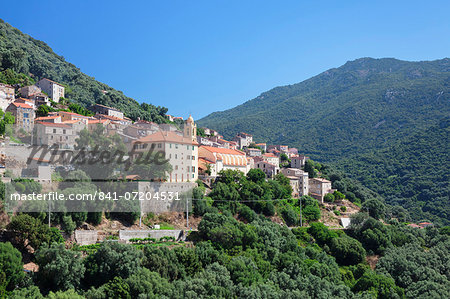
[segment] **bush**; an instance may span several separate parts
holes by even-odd
[[[324,197],[324,201],[327,202],[331,203],[334,202],[335,198],[335,196],[331,193],[327,193]]]
[[[65,215],[67,216],[63,216],[62,223],[63,230],[68,234],[72,234],[73,232],[76,228],[76,223],[73,221],[71,216],[69,215]]]
[[[12,290],[24,277],[22,258],[21,253],[8,242],[6,243],[0,242],[0,295],[1,293],[2,287],[8,290]]]
[[[239,216],[243,219],[249,223],[255,220],[256,218],[256,214],[251,208],[246,205],[242,205],[239,209]]]
[[[137,250],[134,246],[130,246],[122,243],[107,241],[102,243],[95,253],[90,255],[84,260],[86,267],[86,282],[89,285],[100,285],[116,277],[126,278],[140,269],[141,265],[142,252]]]
[[[332,238],[330,247],[331,253],[336,259],[337,262],[341,265],[354,265],[364,261],[366,254],[366,252],[361,243],[355,239],[346,236],[338,238]]]
[[[300,219],[298,214],[292,207],[288,205],[281,210],[281,215],[287,226],[298,226],[300,223]]]

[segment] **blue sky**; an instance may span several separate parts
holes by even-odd
[[[328,69],[361,57],[392,57],[405,60],[433,60],[450,56],[450,2],[445,1],[207,1],[50,1],[14,1],[1,8],[0,17],[22,31],[49,44],[54,51],[89,75],[140,101],[168,107],[170,115],[185,116],[191,114],[197,119],[215,111],[231,108],[257,96],[262,92],[277,86],[297,83]]]

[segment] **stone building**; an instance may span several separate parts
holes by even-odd
[[[17,128],[21,128],[25,130],[27,132],[31,132],[33,129],[34,125],[35,113],[33,107],[27,104],[23,103],[19,103],[13,102],[7,107],[6,112],[10,112],[15,118],[15,123],[17,127]]]
[[[43,91],[48,94],[48,95],[53,101],[58,103],[60,99],[60,98],[64,97],[65,93],[65,89],[64,86],[56,82],[46,78],[39,80],[35,85],[38,87]]]
[[[0,83],[0,109],[2,109],[2,111],[6,111],[7,107],[15,100],[15,91],[14,87],[6,84]]]
[[[169,182],[195,182],[198,178],[198,144],[196,138],[196,126],[191,115],[185,122],[183,132],[171,131],[159,131],[153,134],[141,138],[132,142],[135,159],[138,155],[138,153],[145,153],[153,149],[153,152],[163,151],[165,157],[171,165],[172,169],[167,175],[165,179]]]

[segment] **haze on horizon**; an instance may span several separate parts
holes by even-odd
[[[449,36],[450,20],[447,15],[450,3],[442,1],[430,3],[411,1],[364,3],[353,1],[342,3],[327,2],[310,4],[293,1],[280,2],[240,1],[207,1],[162,3],[154,1],[138,1],[125,5],[118,1],[87,1],[76,4],[51,0],[37,2],[21,0],[21,5],[3,5],[0,18],[35,38],[44,41],[57,53],[89,75],[139,101],[168,107],[170,114],[187,117],[190,113],[197,119],[215,111],[232,108],[274,87],[300,82],[331,68],[338,67],[348,61],[363,57],[383,58],[388,57],[412,61],[441,59],[449,56],[450,42]],[[24,17],[24,7],[36,17]]]

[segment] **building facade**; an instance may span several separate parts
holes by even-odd
[[[289,159],[291,159],[291,163],[290,164],[291,168],[295,168],[302,169],[305,165],[307,158],[306,156],[300,155],[296,155],[298,156],[293,156]]]
[[[33,129],[34,125],[35,113],[33,107],[27,104],[21,103],[17,103],[13,102],[7,107],[6,112],[10,112],[15,118],[15,123],[17,127],[17,128],[21,128],[25,130],[27,132],[31,132]]]
[[[216,176],[221,172],[219,171],[230,169],[234,170],[238,170],[246,174],[248,171],[248,161],[245,153],[237,150],[231,149],[221,148],[206,146],[201,146],[199,149],[199,157],[208,163],[210,168],[211,176]]]
[[[6,111],[7,107],[15,100],[15,91],[14,87],[6,84],[0,83],[0,109],[2,109],[2,111]]]
[[[323,203],[324,196],[329,193],[332,193],[336,190],[332,189],[332,185],[331,181],[321,178],[310,178],[309,181],[309,194],[314,198],[318,200],[322,203]]]
[[[154,152],[161,151],[163,152],[165,157],[171,165],[171,171],[167,173],[164,179],[170,182],[195,182],[198,178],[198,144],[196,140],[196,126],[191,116],[185,121],[183,132],[165,131],[159,131],[153,134],[141,138],[133,142],[133,149],[135,153],[144,153],[153,149]]]
[[[242,132],[241,132],[237,134],[233,140],[236,141],[240,149],[247,147],[253,142],[253,138],[252,135]]]
[[[265,161],[258,161],[254,163],[254,167],[260,169],[265,173],[268,178],[272,178],[279,173],[280,169],[278,165],[276,165],[269,163]]]
[[[49,97],[54,101],[58,103],[60,99],[60,98],[64,97],[65,93],[65,87],[60,84],[51,80],[44,78],[37,82],[36,85],[38,87],[43,91],[48,94]]]
[[[99,104],[94,104],[96,105],[91,106],[90,110],[94,112],[94,114],[100,114],[104,115],[113,116],[122,119],[124,118],[124,113],[119,110],[115,108]]]
[[[73,129],[69,125],[61,123],[43,122],[37,122],[35,126],[34,143],[36,145],[42,146],[42,145],[51,147],[56,144],[60,149],[73,149],[75,142],[75,140],[78,136],[74,133]]]

